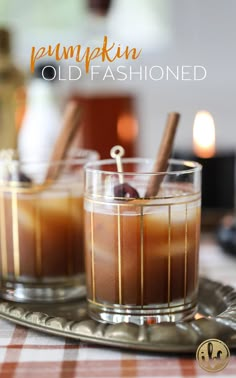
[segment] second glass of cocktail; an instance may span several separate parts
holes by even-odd
[[[73,156],[52,163],[31,161],[21,162],[12,158],[6,158],[8,151],[1,151],[5,158],[0,161],[0,294],[4,299],[23,302],[62,302],[85,296],[84,260],[83,241],[83,168],[86,162],[98,159],[98,154],[91,150],[76,150]],[[57,172],[56,178],[46,179],[47,172]]]
[[[117,172],[115,160],[105,160],[89,163],[86,168],[85,191],[85,242],[88,303],[89,313],[92,318],[102,322],[116,323],[125,321],[140,324],[184,320],[192,318],[197,310],[198,274],[198,257],[199,249],[201,186],[201,166],[194,162],[175,160],[170,160],[167,172],[152,173],[153,160],[138,158],[124,158],[123,163],[123,172]],[[162,182],[160,188],[155,196],[147,196],[147,184],[154,175]]]

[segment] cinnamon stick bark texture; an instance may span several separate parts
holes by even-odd
[[[79,124],[81,117],[81,110],[77,102],[71,100],[67,105],[65,111],[62,129],[56,141],[49,163],[49,168],[46,176],[46,180],[55,180],[59,174],[60,169],[62,164],[52,164],[60,161],[64,159],[74,137],[78,130]]]
[[[170,158],[173,146],[176,131],[180,117],[179,113],[172,112],[168,116],[166,125],[160,146],[159,150],[153,169],[153,173],[166,172],[168,165],[168,159]],[[145,194],[145,198],[155,197],[158,193],[161,183],[164,178],[164,174],[160,175],[155,175],[151,176],[147,186],[147,189]]]

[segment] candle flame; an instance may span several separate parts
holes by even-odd
[[[194,152],[198,157],[205,158],[211,158],[215,153],[215,127],[214,120],[212,116],[209,112],[205,111],[199,111],[195,117],[193,129],[193,146]]]

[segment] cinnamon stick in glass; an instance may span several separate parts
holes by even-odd
[[[46,176],[46,180],[55,180],[59,174],[59,172],[61,165],[57,164],[53,165],[52,162],[58,162],[64,159],[73,139],[75,135],[78,130],[79,124],[81,117],[81,111],[80,107],[76,101],[71,100],[66,106],[62,129],[56,141],[51,157],[49,164],[50,167],[48,171]]]
[[[171,155],[172,150],[176,131],[180,117],[179,113],[172,112],[168,116],[166,125],[160,146],[156,160],[153,169],[153,173],[159,172],[162,173],[166,172],[168,165],[168,161]],[[147,189],[145,195],[146,198],[155,197],[159,191],[161,183],[165,175],[161,174],[159,175],[155,175],[151,176],[147,186]]]

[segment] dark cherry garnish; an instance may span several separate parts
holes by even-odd
[[[9,180],[10,182],[25,183],[29,184],[33,182],[32,181],[27,175],[20,171],[16,170],[14,171],[12,171],[10,175]]]
[[[32,183],[32,181],[27,175],[22,172],[20,172],[19,175],[19,181],[25,183]]]
[[[119,184],[114,187],[114,193],[115,197],[133,198],[140,198],[138,191],[127,183],[121,183],[123,184]]]

